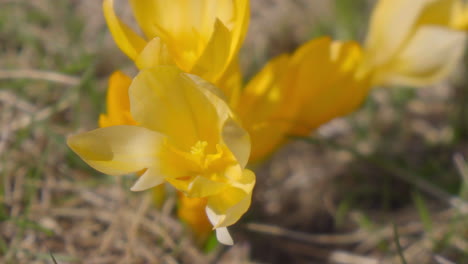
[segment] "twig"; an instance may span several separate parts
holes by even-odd
[[[357,243],[361,241],[367,237],[366,232],[358,231],[350,234],[330,235],[317,235],[307,234],[295,231],[289,230],[279,227],[270,225],[255,223],[250,223],[246,225],[247,229],[255,232],[267,234],[290,239],[307,243],[311,243],[323,245],[325,244],[334,245],[347,245]]]
[[[49,71],[31,70],[23,69],[25,70],[0,70],[0,79],[32,79],[48,81],[60,83],[73,86],[79,84],[81,79],[77,77]]]

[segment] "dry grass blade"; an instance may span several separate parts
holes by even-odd
[[[367,235],[365,232],[360,231],[349,234],[325,235],[317,235],[307,234],[295,231],[289,230],[276,226],[269,225],[256,223],[247,223],[247,229],[252,230],[250,231],[271,235],[286,238],[307,243],[311,243],[323,245],[347,245],[357,243],[363,240]]]
[[[11,131],[16,131],[27,127],[33,123],[33,122],[37,122],[42,121],[48,118],[55,113],[59,112],[68,108],[72,103],[76,101],[76,95],[75,93],[61,100],[57,104],[42,109],[36,113],[29,115],[25,115],[20,118],[15,120],[9,124]]]
[[[340,250],[337,250],[332,252],[328,258],[328,259],[331,263],[348,264],[379,264],[379,260],[370,257],[362,256],[344,251]]]
[[[393,227],[394,239],[400,259],[403,264],[407,264],[406,259],[404,255],[403,249],[400,243],[400,240],[397,227],[396,224],[393,224]]]
[[[0,79],[28,79],[41,80],[59,83],[73,86],[80,84],[80,78],[59,73],[49,71],[45,71],[33,70],[26,69],[24,70],[0,70]]]

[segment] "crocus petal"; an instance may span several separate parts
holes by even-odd
[[[354,110],[362,103],[370,88],[370,84],[369,77],[365,75],[361,76],[359,70],[359,66],[362,60],[362,51],[360,47],[357,43],[351,41],[347,42],[332,41],[328,38],[323,38],[310,41],[300,47],[292,58],[300,65],[295,76],[297,88],[301,95],[302,100],[301,107],[295,122],[295,126],[290,133],[294,135],[307,136],[312,130],[338,116],[342,116]],[[309,74],[312,72],[316,74]]]
[[[238,101],[234,108],[243,124],[250,134],[252,145],[250,160],[255,162],[269,154],[285,140],[286,133],[293,124],[295,116],[299,107],[299,103],[296,89],[289,89],[294,86],[293,81],[288,83],[284,80],[292,71],[289,70],[290,63],[288,55],[281,55],[271,60],[258,74],[253,77],[242,91]]]
[[[121,50],[129,57],[133,60],[135,60],[140,52],[144,48],[146,43],[144,39],[137,34],[129,27],[120,20],[115,13],[113,5],[114,0],[104,0],[103,5],[103,9],[105,18],[112,35],[116,43]]]
[[[255,176],[253,172],[249,170],[244,170],[242,177],[244,177],[234,186],[228,187],[222,192],[216,195],[208,197],[206,212],[210,221],[215,228],[230,226],[239,220],[242,215],[246,212],[250,205],[251,201],[253,187],[255,183]]]
[[[452,28],[459,30],[464,30],[464,31],[468,30],[468,4],[461,0],[453,0],[455,1],[453,13],[453,16],[451,24]]]
[[[139,69],[150,68],[161,65],[173,65],[174,63],[169,52],[167,47],[162,41],[159,37],[156,37],[149,41],[145,47],[135,60],[136,65]]]
[[[433,1],[428,1],[424,9],[415,26],[416,27],[426,25],[437,25],[441,26],[450,27],[451,25],[452,17],[453,13],[452,12],[454,5],[457,0],[431,0]]]
[[[231,63],[221,77],[215,84],[221,89],[228,100],[228,105],[237,105],[242,88],[243,84],[243,79],[241,70],[238,57],[231,62]]]
[[[222,129],[222,137],[224,142],[228,147],[235,157],[239,163],[241,167],[245,167],[249,161],[251,149],[250,138],[249,134],[246,130],[239,126],[239,122],[229,117],[225,122]]]
[[[221,192],[227,187],[227,183],[213,181],[205,177],[201,176],[197,176],[189,185],[188,190],[189,195],[190,193],[190,197],[198,197],[196,198],[211,196],[211,195],[215,195]]]
[[[213,105],[217,113],[218,119],[219,120],[218,125],[222,134],[223,141],[228,147],[238,162],[240,163],[241,167],[245,167],[249,159],[251,149],[249,133],[244,128],[240,126],[240,122],[236,118],[227,104],[219,90],[211,84],[207,82],[195,75],[189,74],[185,74],[186,77],[191,79],[206,97]]]
[[[143,175],[142,174],[131,188],[132,191],[142,191],[159,185],[163,183],[165,178],[164,176],[160,174],[160,170],[153,168],[148,168]]]
[[[116,71],[110,76],[106,102],[107,106],[107,115],[101,115],[99,119],[99,127],[105,127],[117,125],[136,125],[136,123],[133,119],[130,114],[130,108],[128,90],[132,80],[130,77],[119,71]]]
[[[442,27],[436,27],[426,26],[420,28],[404,50],[394,59],[389,64],[378,70],[374,82],[378,84],[383,83],[387,83],[395,85],[401,85],[424,86],[439,81],[452,71],[463,55],[466,39],[466,33],[449,29]]]
[[[379,64],[384,62],[394,55],[406,40],[409,34],[413,31],[413,27],[419,18],[420,14],[427,5],[436,0],[380,0],[372,13],[369,30],[366,40],[366,47],[367,51],[375,63]]]
[[[146,127],[164,134],[168,136],[171,141],[182,150],[187,151],[198,141],[218,142],[219,136],[219,128],[212,125],[219,123],[218,117],[212,103],[200,91],[200,87],[188,78],[177,68],[173,66],[160,66],[155,68],[142,70],[135,78],[130,88],[130,92],[131,112],[136,121]]]
[[[160,134],[142,127],[132,126],[113,126],[111,127],[101,128],[91,131],[71,136],[67,139],[67,143],[71,149],[93,168],[103,173],[111,175],[120,175],[138,171],[147,168],[153,167],[155,162],[157,162],[158,151],[160,148],[164,137]]]
[[[229,61],[235,60],[236,55],[241,47],[247,33],[250,17],[250,0],[235,0],[234,3],[235,20],[234,21],[234,28],[232,29],[231,56],[229,59]]]
[[[233,245],[234,243],[232,238],[227,228],[225,227],[215,228],[216,232],[216,234],[217,240],[221,243],[225,245]]]
[[[221,75],[226,69],[229,61],[225,60],[230,56],[230,44],[231,40],[230,31],[226,27],[220,20],[216,20],[214,32],[210,40],[206,46],[203,53],[197,60],[191,72],[207,80],[215,82],[219,79]]]

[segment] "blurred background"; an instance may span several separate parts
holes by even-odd
[[[231,230],[237,244],[231,247],[217,247],[209,253],[196,246],[190,234],[174,215],[175,197],[169,198],[160,210],[152,206],[150,192],[132,193],[129,189],[135,178],[131,176],[116,178],[100,174],[82,162],[65,144],[67,135],[96,128],[99,113],[103,112],[108,76],[117,68],[133,75],[135,67],[116,47],[105,24],[101,9],[101,0],[0,0],[0,263],[340,263],[360,264],[387,263],[468,263],[468,164],[468,84],[464,62],[447,82],[422,89],[409,88],[375,89],[360,110],[349,116],[337,119],[323,126],[307,140],[295,140],[256,168],[258,178],[252,208]],[[245,79],[252,77],[269,58],[284,52],[291,52],[300,44],[315,37],[329,35],[335,39],[362,41],[366,32],[368,17],[375,1],[355,0],[253,0],[250,28],[241,56]],[[116,0],[116,8],[131,25],[132,15],[125,0]]]

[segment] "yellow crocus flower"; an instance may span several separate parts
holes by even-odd
[[[224,100],[220,98],[217,88],[197,76],[185,73],[173,66],[161,66],[150,69],[144,69],[136,76],[129,88],[130,113],[139,126],[120,125],[101,128],[69,137],[67,143],[84,161],[97,170],[110,175],[120,175],[145,170],[131,189],[135,191],[146,190],[167,181],[185,195],[194,198],[206,198],[206,213],[215,230],[220,243],[233,244],[226,227],[235,223],[246,211],[250,205],[252,190],[255,183],[255,174],[245,168],[250,152],[250,142],[248,134],[240,125]]]
[[[459,29],[466,29],[468,20],[466,5],[459,0],[379,0],[372,14],[369,29],[365,45],[365,56],[364,67],[375,70],[373,85],[399,85],[424,86],[444,79],[453,69],[463,54],[466,40],[466,32]]]
[[[132,117],[130,113],[130,104],[128,92],[132,79],[120,71],[116,71],[110,76],[107,94],[107,114],[101,114],[99,120],[99,128],[122,125],[138,125]],[[205,211],[207,200],[206,198],[190,198],[178,191],[178,197],[179,201],[177,209],[177,213],[180,219],[186,223],[191,228],[199,242],[202,243],[207,239],[212,230],[212,226],[207,217]],[[154,202],[159,208],[162,204],[166,196],[166,189],[164,184],[152,188],[152,193]],[[143,175],[145,170],[136,173],[139,176]]]
[[[363,71],[359,68],[362,57],[361,47],[356,42],[343,42],[333,41],[327,37],[312,40],[302,45],[291,55],[281,55],[273,59],[256,75],[252,79],[239,94],[233,104],[233,108],[250,134],[252,142],[251,163],[262,160],[287,141],[289,135],[306,136],[314,129],[336,117],[344,115],[356,109],[364,100],[369,90],[370,81],[370,74]]]
[[[138,67],[142,68],[159,64],[174,63],[185,72],[196,74],[206,80],[216,84],[219,79],[223,78],[224,73],[234,62],[246,34],[249,20],[249,0],[199,0],[195,1],[179,0],[168,1],[164,0],[129,0],[135,17],[145,37],[140,36],[118,18],[113,7],[113,0],[104,0],[103,5],[104,14],[110,30],[119,48],[136,63]]]
[[[296,88],[300,94],[301,101],[299,110],[294,122],[294,126],[289,133],[292,135],[307,136],[313,130],[336,117],[345,115],[357,109],[365,99],[370,89],[370,72],[364,72],[360,67],[362,60],[362,49],[358,43],[351,41],[346,42],[334,41],[327,37],[312,40],[302,45],[295,53],[293,58],[299,66],[295,76],[296,82]]]

